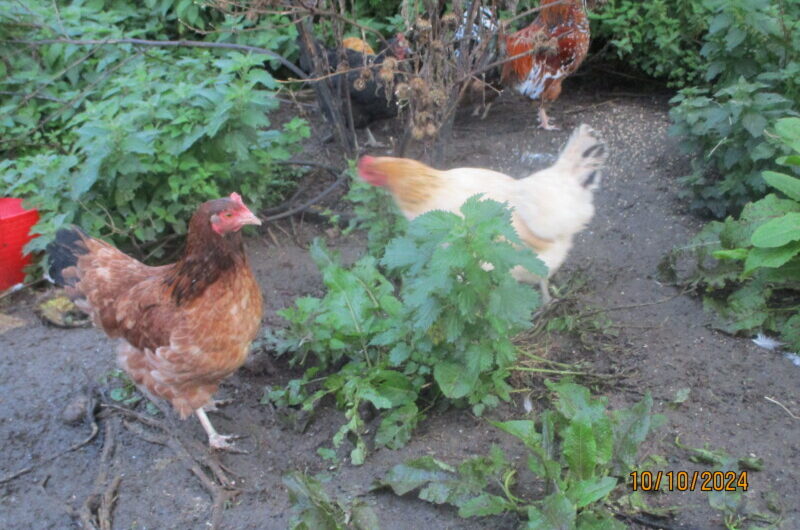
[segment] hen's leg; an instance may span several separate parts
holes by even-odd
[[[560,130],[560,128],[554,124],[550,123],[548,116],[547,116],[544,104],[540,105],[538,113],[539,117],[540,127],[546,130]]]
[[[549,283],[547,278],[540,280],[540,285],[542,296],[542,307],[548,304],[553,300],[549,292]]]
[[[232,435],[222,435],[217,433],[206,414],[205,410],[202,408],[198,408],[195,412],[209,438],[209,446],[214,449],[227,450],[234,450],[236,449],[231,440],[238,438],[240,436]]]
[[[202,408],[206,413],[211,412],[218,412],[220,408],[231,404],[235,401],[232,399],[217,400],[211,399],[208,404],[202,407]]]

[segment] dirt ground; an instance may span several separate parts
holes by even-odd
[[[205,436],[197,420],[156,419],[179,430],[181,443],[176,445],[156,427],[145,427],[121,413],[107,410],[99,414],[99,434],[80,447],[48,461],[91,435],[89,422],[66,426],[60,419],[66,403],[93,390],[107,403],[110,383],[101,381],[115,366],[114,344],[96,329],[60,329],[44,325],[32,311],[41,292],[28,290],[1,300],[0,311],[25,323],[0,333],[0,478],[34,465],[33,471],[0,483],[0,525],[4,528],[74,528],[88,497],[97,500],[119,476],[113,528],[204,528],[210,525],[213,502],[225,503],[221,528],[286,528],[290,503],[280,477],[290,470],[329,471],[328,493],[345,501],[359,495],[375,509],[383,528],[516,528],[516,516],[462,520],[454,510],[383,492],[367,493],[373,481],[402,460],[429,454],[453,464],[470,455],[486,454],[492,443],[522,455],[516,442],[467,410],[452,409],[430,414],[403,450],[375,450],[360,468],[344,463],[331,470],[315,451],[328,446],[343,417],[329,404],[316,411],[304,434],[288,428],[271,408],[259,403],[265,387],[280,385],[299,374],[280,361],[268,362],[268,353],[257,352],[244,368],[224,383],[218,396],[235,400],[214,423],[221,432],[249,435],[239,443],[249,454],[225,454],[209,458],[204,448]],[[655,410],[668,418],[642,450],[665,457],[667,470],[706,470],[674,443],[721,449],[734,456],[763,458],[763,471],[750,473],[749,505],[766,514],[766,495],[775,497],[783,515],[782,529],[800,528],[797,486],[800,481],[800,422],[765,396],[779,401],[796,414],[800,413],[799,369],[781,355],[759,348],[746,338],[732,338],[711,330],[699,301],[658,282],[657,265],[668,249],[686,242],[701,224],[676,197],[677,179],[689,166],[668,134],[667,96],[565,91],[552,113],[565,130],[554,133],[537,130],[531,104],[513,99],[495,106],[484,122],[466,115],[458,120],[448,166],[481,166],[520,176],[546,164],[564,142],[571,128],[585,121],[603,133],[610,149],[609,169],[596,196],[596,220],[580,236],[555,285],[569,281],[577,269],[588,279],[582,302],[607,309],[619,336],[605,339],[607,347],[589,351],[573,341],[555,342],[549,354],[565,362],[583,361],[598,371],[624,373],[628,376],[594,388],[616,406],[630,405],[649,390],[655,398]],[[281,325],[275,311],[288,305],[298,295],[321,292],[321,279],[303,246],[326,228],[297,221],[295,234],[288,223],[272,230],[276,238],[249,239],[248,246],[267,304],[266,326]],[[677,507],[674,518],[663,523],[665,528],[702,529],[724,528],[720,513],[710,509],[704,492],[651,495],[653,505]],[[215,498],[191,468],[207,476],[216,464],[241,492],[235,499]],[[353,258],[362,250],[361,238],[336,236],[328,243]],[[490,418],[524,417],[521,399],[487,413]],[[691,388],[688,400],[678,407],[669,406],[679,388]],[[387,132],[380,125],[372,129],[381,140]]]

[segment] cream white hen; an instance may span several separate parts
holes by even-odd
[[[458,213],[463,203],[471,196],[481,193],[488,198],[507,203],[513,208],[512,223],[521,240],[533,249],[548,267],[550,276],[563,264],[572,246],[573,237],[585,227],[594,215],[593,192],[598,188],[607,153],[604,143],[592,128],[584,124],[575,129],[557,160],[552,166],[518,180],[499,172],[480,168],[459,168],[447,170],[437,170],[415,160],[403,158],[363,156],[358,163],[359,175],[369,183],[389,189],[402,213],[410,220],[429,211],[438,209]],[[517,280],[533,283],[540,282],[544,299],[549,300],[547,278],[540,278],[518,266],[511,272]]]

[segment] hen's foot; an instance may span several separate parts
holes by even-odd
[[[241,436],[233,435],[222,435],[217,432],[208,418],[204,409],[205,408],[198,408],[195,412],[208,436],[210,448],[219,450],[223,450],[235,453],[246,454],[246,452],[235,447],[230,441],[241,438]]]
[[[211,449],[240,454],[247,454],[247,451],[237,448],[233,442],[235,440],[243,438],[239,435],[222,435],[216,432],[209,435],[209,446]]]
[[[560,130],[560,127],[557,126],[549,121],[549,119],[544,109],[545,108],[540,107],[539,112],[539,127],[545,130],[552,131]]]

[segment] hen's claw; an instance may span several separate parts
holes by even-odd
[[[241,438],[243,436],[235,435],[222,435],[217,433],[206,414],[206,410],[203,407],[196,409],[195,414],[196,414],[208,436],[210,449],[222,450],[234,453],[246,454],[246,452],[235,447],[230,441]]]
[[[560,130],[560,127],[556,126],[555,124],[551,124],[544,108],[545,107],[539,107],[539,125],[542,129],[550,131]]]

